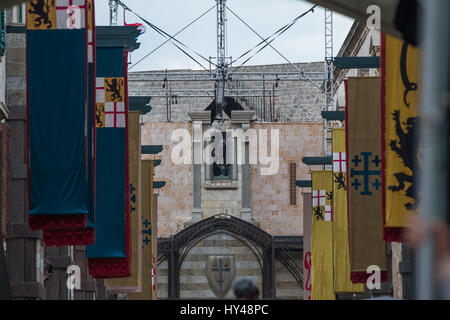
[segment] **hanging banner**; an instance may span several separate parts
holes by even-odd
[[[94,135],[95,131],[94,123],[95,109],[95,51],[92,49],[95,48],[95,15],[94,0],[87,0],[87,45],[88,77],[87,81],[88,85],[88,107],[87,118],[88,122],[87,141],[87,152],[88,156],[87,169],[88,174],[87,185],[87,196],[88,206],[87,223],[86,227],[74,227],[68,226],[64,228],[50,229],[44,228],[43,233],[43,241],[48,246],[85,245],[89,245],[93,243],[95,238],[94,225],[94,176],[93,167],[94,161],[95,139]]]
[[[158,243],[157,239],[158,231],[157,225],[158,207],[158,198],[159,194],[153,194],[152,213],[151,221],[152,225],[152,299],[157,301],[157,271]]]
[[[142,240],[141,213],[140,186],[141,152],[140,125],[140,115],[139,111],[128,111],[128,143],[129,147],[128,152],[129,179],[130,209],[131,237],[131,276],[129,277],[114,279],[106,279],[104,283],[109,292],[122,293],[141,292],[142,264]]]
[[[418,130],[418,112],[420,81],[419,77],[420,61],[420,53],[419,49],[401,40],[389,35],[382,34],[382,53],[381,62],[383,94],[382,98],[382,129],[384,133],[383,146],[383,159],[384,165],[383,178],[384,240],[389,241],[402,241],[402,232],[405,225],[405,218],[410,214],[415,213],[419,201],[418,197],[416,167],[418,160],[420,148],[415,141]]]
[[[311,193],[303,193],[303,253],[303,266],[304,296],[304,300],[311,300],[311,240],[312,218],[312,197]]]
[[[347,183],[349,234],[349,248],[351,272],[351,279],[353,283],[365,283],[368,277],[367,268],[372,265],[380,267],[382,282],[387,281],[386,243],[383,239],[382,206],[381,199],[381,143],[380,78],[367,77],[365,78],[348,78],[346,118],[346,149]]]
[[[131,293],[127,295],[127,300],[152,300],[152,257],[152,228],[153,188],[153,182],[154,162],[150,160],[142,160],[141,165],[142,170],[141,173],[141,184],[142,197],[141,201],[142,209],[141,219],[142,233],[142,240],[141,244],[142,250],[142,283],[141,287],[142,289],[140,293]]]
[[[97,47],[96,52],[97,65],[96,72],[96,108],[95,123],[96,127],[95,136],[96,145],[95,158],[95,224],[96,236],[95,243],[87,248],[87,255],[90,274],[95,278],[110,278],[127,277],[131,276],[130,267],[129,192],[128,161],[127,122],[128,100],[126,87],[127,79],[127,51],[122,47]]]
[[[311,246],[311,300],[335,300],[335,296],[333,292],[333,245],[332,240],[333,208],[332,171],[312,171],[312,223]]]
[[[333,184],[333,199],[334,203],[333,212],[333,237],[334,293],[364,293],[364,284],[353,284],[350,279],[350,263],[349,252],[348,229],[347,200],[347,178],[346,159],[345,136],[345,129],[342,128],[338,129],[333,129],[332,134]]]
[[[63,228],[85,228],[89,208],[87,184],[87,84],[87,55],[86,4],[85,0],[32,0],[27,3],[27,35],[27,119],[29,214],[29,225],[32,230]]]

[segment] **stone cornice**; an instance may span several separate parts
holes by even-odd
[[[254,111],[238,110],[232,110],[231,115],[232,123],[235,124],[242,124],[249,123],[254,117]]]
[[[189,117],[191,121],[200,121],[204,124],[209,124],[211,121],[211,112],[209,111],[194,111],[192,112],[188,112],[187,114]]]
[[[132,52],[140,47],[140,43],[137,42],[137,38],[140,34],[140,32],[136,26],[96,26],[96,46],[101,47],[106,47],[123,46],[128,52]]]

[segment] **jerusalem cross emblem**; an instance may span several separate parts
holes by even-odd
[[[350,178],[353,178],[351,185],[355,190],[360,190],[361,195],[372,195],[373,188],[378,191],[381,186],[381,181],[380,183],[381,175],[381,161],[377,155],[373,156],[371,152],[360,152],[361,158],[357,155],[350,161],[354,164],[350,172]]]

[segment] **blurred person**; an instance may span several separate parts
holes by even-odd
[[[260,292],[259,291],[258,287],[255,285],[251,279],[244,277],[240,277],[235,280],[233,284],[233,288],[236,299],[241,300],[257,300],[259,297]]]
[[[427,234],[431,234],[434,239],[435,247],[435,265],[436,279],[441,287],[441,297],[446,300],[450,300],[450,230],[448,224],[442,221],[437,221],[430,223],[425,223],[416,215],[410,215],[407,221],[407,225],[404,234],[405,243],[413,249],[418,249]]]

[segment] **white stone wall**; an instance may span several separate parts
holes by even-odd
[[[297,180],[305,180],[310,179],[310,168],[301,162],[302,157],[320,156],[322,145],[322,123],[253,123],[250,128],[259,129],[268,129],[268,137],[272,128],[280,131],[280,159],[278,172],[274,175],[261,175],[260,168],[267,165],[251,165],[250,174],[250,202],[253,221],[258,222],[260,227],[267,232],[274,235],[303,235],[302,214],[303,206],[299,188],[296,188],[297,197],[297,205],[290,205],[289,198],[289,162],[297,162]],[[178,128],[183,128],[191,132],[192,124],[188,122],[150,122],[144,124],[142,130],[142,145],[164,145],[164,149],[160,154],[156,155],[156,159],[162,159],[161,165],[155,168],[155,180],[166,180],[166,186],[156,191],[160,193],[158,205],[158,237],[167,237],[180,231],[183,227],[183,222],[188,221],[192,217],[193,199],[193,165],[174,165],[171,160],[171,153],[175,143],[171,143],[171,133]],[[241,186],[241,167],[238,176],[238,189],[230,190],[208,190],[204,188],[202,178],[202,196],[203,218],[220,213],[227,213],[239,217],[239,210],[242,205]],[[152,159],[153,155],[142,157]],[[201,174],[204,175],[204,167]]]
[[[273,235],[303,235],[303,199],[300,188],[296,188],[296,198],[297,202],[294,206],[290,204],[289,181],[289,163],[293,162],[297,164],[297,180],[311,180],[310,172],[315,167],[310,167],[302,163],[301,158],[306,157],[322,156],[322,123],[255,123],[250,126],[255,129],[267,129],[269,134],[270,130],[279,130],[280,151],[279,154],[279,169],[276,175],[261,175],[260,168],[268,166],[256,165],[251,165],[250,184],[250,200],[252,212],[252,219],[259,223],[260,228]],[[315,168],[320,170],[320,166]]]
[[[154,181],[166,181],[165,187],[155,190],[155,193],[159,193],[158,204],[158,237],[167,237],[180,231],[183,227],[183,223],[191,219],[193,202],[192,198],[193,178],[192,166],[183,164],[175,165],[171,160],[171,151],[175,144],[171,142],[171,136],[173,131],[177,129],[185,129],[191,132],[191,123],[185,122],[183,123],[148,123],[143,126],[141,132],[141,141],[142,145],[163,145],[164,149],[161,153],[155,156],[155,159],[162,159],[161,164],[155,168]],[[144,155],[142,159],[153,159],[153,155]]]

